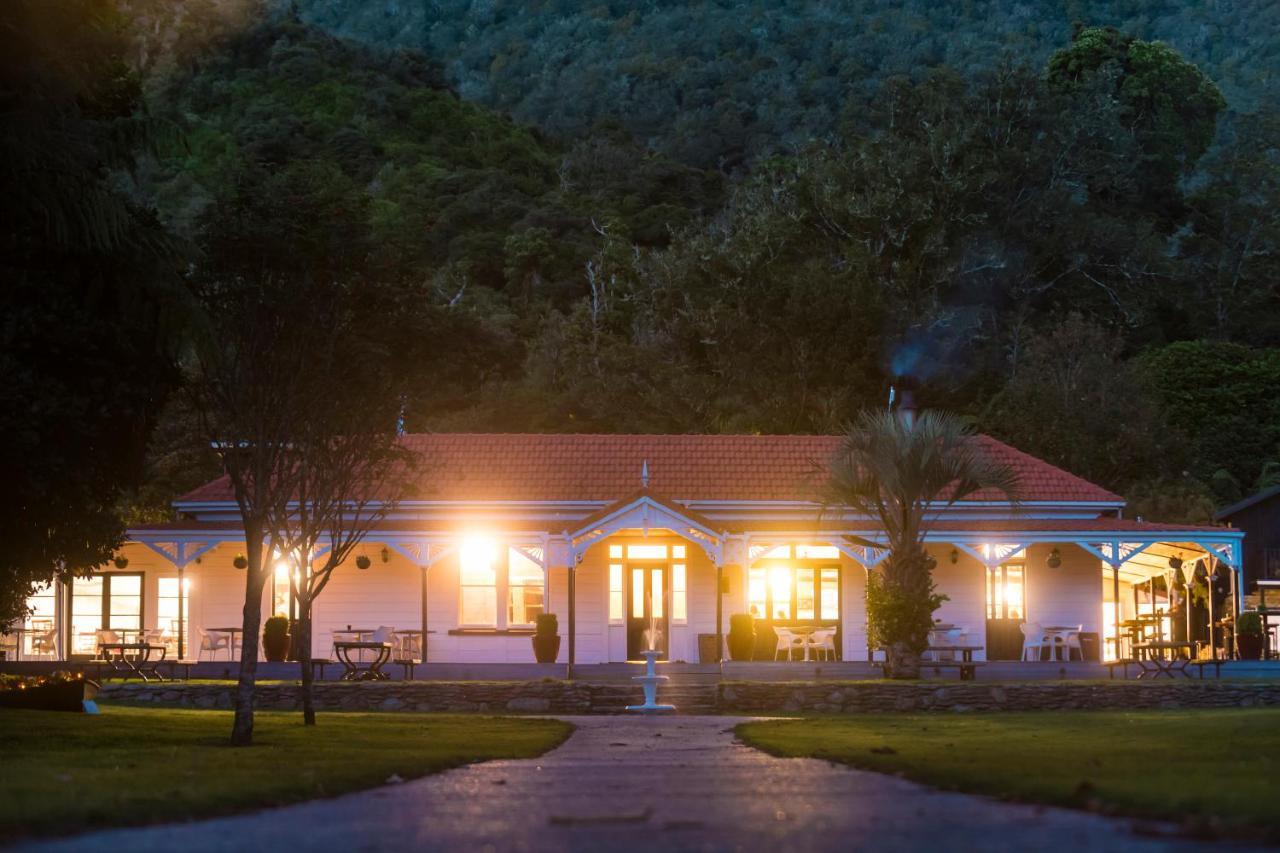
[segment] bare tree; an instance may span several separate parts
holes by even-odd
[[[313,554],[318,541],[328,536],[330,566],[307,576],[321,578],[297,593],[309,605],[335,567],[396,502],[392,479],[408,470],[395,441],[400,394],[394,334],[371,335],[377,300],[367,299],[369,285],[353,286],[299,276],[262,276],[257,278],[233,277],[205,285],[201,294],[206,311],[206,325],[198,339],[189,389],[207,439],[219,450],[238,505],[245,534],[246,581],[242,623],[243,636],[231,742],[237,745],[251,744],[263,591],[271,574],[272,552]]]
[[[290,583],[299,614],[293,629],[295,654],[300,665],[304,721],[307,726],[316,724],[313,696],[312,650],[312,618],[314,602],[329,582],[335,570],[345,562],[373,528],[393,510],[409,488],[417,467],[416,457],[397,439],[394,416],[390,421],[376,413],[356,412],[354,416],[314,419],[301,434],[296,445],[296,499],[268,521],[274,544],[291,564]]]

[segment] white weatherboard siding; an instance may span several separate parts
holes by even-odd
[[[927,550],[938,561],[933,573],[937,591],[949,597],[933,615],[936,620],[958,626],[966,632],[966,643],[986,646],[986,585],[985,568],[981,562],[963,551],[959,551],[957,562],[951,563],[952,548],[942,545],[930,545]],[[976,660],[984,658],[983,653],[975,653]]]
[[[1046,563],[1053,545],[1032,545],[1027,551],[1027,619],[1042,625],[1082,626],[1085,632],[1100,632],[1102,611],[1101,560],[1081,548],[1071,545],[1059,545],[1062,564],[1052,569]]]
[[[842,557],[841,564],[842,649],[841,654],[843,660],[867,660],[866,602],[865,598],[867,571],[861,565],[847,557]]]
[[[352,557],[335,569],[328,583],[313,604],[312,654],[316,657],[332,657],[333,632],[351,627],[357,629],[377,629],[384,626],[400,629],[417,629],[421,627],[421,589],[420,570],[401,555],[392,553],[385,564],[380,557],[381,545],[371,543],[366,547],[356,549]],[[361,570],[355,564],[355,556],[364,553],[372,560],[369,569]]]

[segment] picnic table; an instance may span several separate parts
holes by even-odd
[[[1195,644],[1191,642],[1175,641],[1150,641],[1132,646],[1137,653],[1136,662],[1142,670],[1135,676],[1139,679],[1149,675],[1156,679],[1162,675],[1173,678],[1175,673],[1191,678],[1187,668],[1194,656]],[[1176,652],[1185,651],[1186,657],[1180,657]]]
[[[976,668],[984,663],[972,660],[974,652],[981,651],[984,647],[980,645],[960,644],[929,645],[925,650],[932,659],[921,661],[921,666],[938,668],[945,667],[959,669],[960,680],[973,680],[976,674]],[[938,657],[940,653],[949,653],[954,656],[948,659]],[[957,652],[961,655],[960,659],[953,658]]]
[[[347,681],[368,680],[386,680],[390,677],[382,671],[382,666],[390,660],[393,646],[390,642],[356,641],[335,641],[333,645],[336,657],[344,669],[341,680]],[[374,659],[366,665],[364,661],[359,659],[352,660],[352,652],[360,655],[365,651],[375,651]]]
[[[160,681],[166,680],[157,668],[164,660],[167,652],[167,647],[143,642],[108,642],[99,644],[99,654],[102,662],[110,668],[112,672],[122,674],[125,681],[136,675],[146,683],[154,679]],[[159,652],[159,657],[152,658],[153,652]]]

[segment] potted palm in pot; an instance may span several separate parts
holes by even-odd
[[[558,634],[558,621],[555,614],[545,613],[537,615],[535,632],[531,640],[536,660],[540,663],[554,663],[558,655],[561,639]]]
[[[882,532],[882,539],[846,538],[853,545],[887,549],[887,556],[867,578],[867,614],[870,645],[885,650],[885,673],[891,678],[917,678],[934,612],[946,598],[937,592],[931,575],[936,561],[924,548],[925,537],[939,510],[977,493],[1002,494],[1016,505],[1020,489],[1016,470],[987,452],[962,419],[952,414],[930,411],[917,414],[905,403],[898,411],[866,412],[850,427],[835,457],[829,462],[822,509],[839,517],[851,513],[872,519]]]
[[[1262,619],[1257,612],[1244,612],[1239,615],[1236,624],[1236,634],[1237,648],[1241,659],[1252,660],[1259,660],[1262,654],[1264,639]]]
[[[282,615],[275,615],[265,620],[262,637],[262,642],[265,658],[271,662],[284,662],[290,649],[291,637],[289,629],[289,619]]]

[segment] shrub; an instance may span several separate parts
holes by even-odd
[[[1244,612],[1239,615],[1236,624],[1236,631],[1238,636],[1257,637],[1261,637],[1263,633],[1262,626],[1262,621],[1260,615],[1255,612]]]
[[[279,615],[275,615],[265,620],[263,630],[263,638],[278,638],[282,639],[289,633],[290,621],[287,616]]]
[[[552,613],[539,614],[536,618],[536,633],[543,635],[556,635],[558,632],[558,622],[556,614]]]

